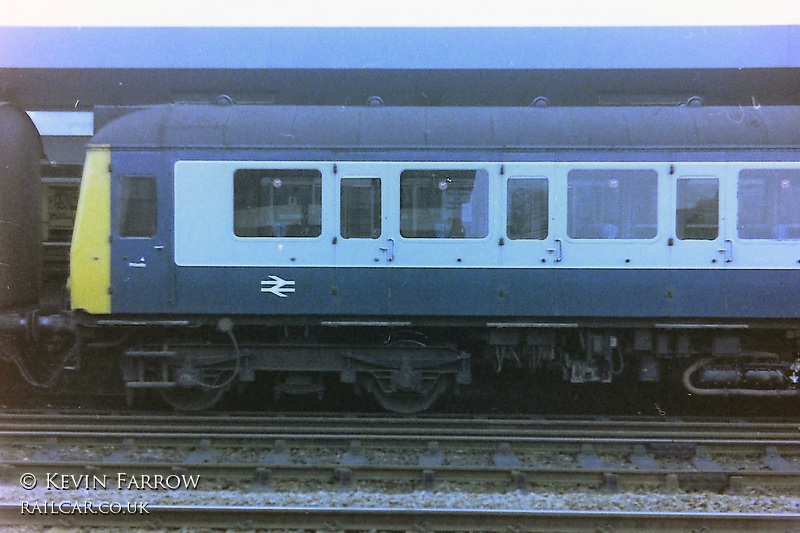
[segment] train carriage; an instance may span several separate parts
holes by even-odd
[[[120,339],[119,357],[127,390],[158,389],[178,408],[203,408],[214,404],[233,383],[253,380],[259,371],[278,375],[276,392],[322,392],[321,374],[338,374],[341,380],[372,392],[384,407],[403,412],[426,409],[439,396],[471,381],[474,360],[491,360],[495,368],[517,364],[531,369],[556,368],[571,382],[611,381],[631,366],[644,381],[660,380],[663,360],[686,360],[683,385],[695,394],[796,395],[800,364],[796,339],[800,336],[800,109],[792,107],[389,108],[169,105],[133,112],[111,122],[97,133],[88,150],[72,246],[70,327],[90,346]]]

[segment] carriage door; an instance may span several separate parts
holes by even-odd
[[[725,235],[723,219],[724,196],[720,189],[722,182],[718,166],[712,169],[706,169],[700,164],[695,168],[681,168],[672,181],[671,188],[674,199],[673,207],[674,223],[670,229],[668,244],[670,252],[670,263],[673,268],[700,269],[716,269],[731,263],[733,258],[733,244]]]
[[[385,314],[387,310],[386,268],[394,259],[394,240],[388,237],[386,228],[387,214],[387,196],[384,164],[352,162],[348,163],[337,163],[337,199],[335,207],[339,224],[339,230],[334,243],[336,274],[335,290],[339,313],[356,315],[375,314]]]
[[[112,261],[111,265],[112,283],[112,311],[122,313],[155,313],[167,311],[169,306],[174,303],[172,242],[171,211],[167,206],[171,205],[172,194],[170,185],[163,177],[164,172],[157,157],[132,154],[115,154],[112,164]]]
[[[505,210],[506,215],[505,238],[501,248],[503,266],[522,268],[556,266],[562,261],[561,236],[555,236],[551,230],[553,215],[548,207],[555,202],[549,197],[556,192],[550,183],[553,172],[552,164],[511,164],[506,171],[503,183],[506,201]]]
[[[725,180],[724,169],[718,165],[707,167],[701,164],[681,166],[669,181],[672,198],[670,222],[668,228],[667,248],[670,254],[669,287],[666,300],[666,311],[672,316],[719,316],[725,312],[729,295],[724,276],[720,276],[720,270],[731,264],[735,250],[724,229]]]

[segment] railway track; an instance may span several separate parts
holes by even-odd
[[[513,526],[544,531],[595,531],[590,525],[606,524],[616,531],[748,530],[793,531],[785,524],[800,524],[800,427],[793,421],[771,421],[560,417],[472,418],[423,417],[414,419],[336,415],[296,416],[140,416],[136,415],[0,412],[0,482],[5,496],[0,515],[3,524],[53,524],[69,519],[82,525],[119,525],[123,517],[47,509],[61,501],[119,501],[147,506],[146,512],[124,512],[124,520],[144,526],[211,514],[227,517],[228,523],[281,528],[322,528],[395,530],[388,524],[405,524],[398,530],[499,530]],[[699,514],[680,509],[656,513],[646,502],[634,511],[617,502],[627,494],[630,501],[675,496],[689,500],[746,498],[751,506],[730,513],[720,503]],[[426,504],[407,499],[408,494],[500,494],[499,505],[481,503],[476,507],[493,508],[491,518],[479,521],[480,512],[467,503],[427,499]],[[539,494],[577,493],[599,502],[596,509],[567,504],[535,509]],[[779,509],[763,514],[758,497],[763,492],[782,495]],[[305,503],[285,497],[305,492],[337,494],[336,498]],[[27,502],[41,505],[27,514],[21,506]],[[215,518],[198,521],[210,528]]]
[[[600,531],[666,533],[708,531],[757,531],[761,533],[783,533],[795,531],[800,514],[734,513],[624,512],[508,510],[458,509],[365,508],[321,508],[256,506],[238,507],[212,506],[151,506],[145,519],[138,515],[82,515],[80,523],[84,527],[185,528],[214,528],[243,531],[266,528],[271,531],[293,530],[330,531],[425,531],[434,532],[467,531],[495,532],[518,531],[593,533]],[[18,505],[0,504],[0,521],[7,525],[20,527],[30,525],[29,517],[20,514]],[[63,516],[53,521],[62,525],[76,524],[76,520],[65,520]]]
[[[411,418],[369,415],[365,416],[336,413],[305,415],[249,415],[222,413],[213,415],[135,414],[93,413],[66,411],[0,411],[0,438],[13,438],[14,431],[21,431],[28,437],[67,437],[74,434],[78,439],[83,431],[112,438],[143,433],[158,438],[165,432],[172,438],[221,437],[233,439],[268,438],[280,435],[316,435],[346,438],[371,434],[376,437],[417,439],[430,437],[455,438],[462,436],[473,439],[485,436],[489,438],[507,437],[516,439],[561,437],[604,438],[637,438],[734,440],[759,442],[800,440],[800,422],[792,419],[755,420],[724,418],[666,417],[626,417],[534,416],[498,417],[483,415],[474,417],[454,416],[419,416]]]

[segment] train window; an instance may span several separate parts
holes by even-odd
[[[401,215],[400,226],[401,236],[408,238],[482,238],[488,236],[488,173],[484,170],[459,170],[406,170],[401,173],[400,180],[401,191],[400,204]]]
[[[544,178],[513,178],[508,180],[507,189],[507,234],[510,239],[544,240],[548,237],[548,181]]]
[[[657,233],[657,174],[656,170],[642,169],[607,170],[603,169],[577,170],[569,171],[567,204],[568,214],[567,232],[569,237],[579,239],[653,239]]]
[[[157,228],[157,202],[156,181],[154,177],[126,176],[119,179],[118,215],[117,232],[120,237],[151,237],[155,235]]]
[[[677,180],[676,233],[678,240],[715,240],[719,235],[719,181],[715,178],[682,178]]]
[[[234,172],[233,180],[234,190],[234,234],[240,237],[318,237],[321,233],[321,173],[315,169],[239,169]]]
[[[745,169],[740,172],[738,187],[738,218],[737,225],[739,238],[751,239],[800,240],[800,212],[797,208],[800,203],[800,169]]]
[[[341,180],[341,236],[346,239],[353,238],[359,238],[378,239],[381,234],[381,182],[379,178],[346,178]]]

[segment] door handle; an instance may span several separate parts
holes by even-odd
[[[725,246],[723,249],[719,249],[718,252],[723,254],[725,264],[726,263],[731,263],[733,260],[733,241],[729,239],[725,239]]]
[[[555,247],[551,249],[547,249],[548,252],[555,254],[554,262],[562,262],[562,239],[554,239]]]
[[[394,257],[394,250],[395,242],[393,238],[387,238],[388,246],[386,247],[382,247],[379,249],[383,252],[388,252],[387,261],[389,262],[393,261]]]

